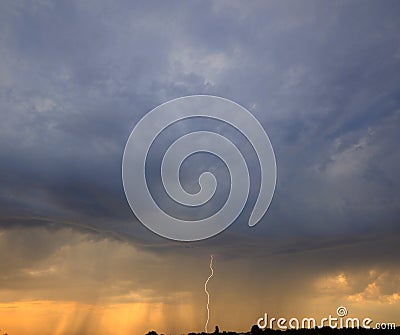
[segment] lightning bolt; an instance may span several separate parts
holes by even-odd
[[[214,274],[213,267],[213,262],[214,256],[212,255],[210,255],[210,265],[209,265],[211,272],[210,276],[209,276],[205,282],[204,286],[204,290],[207,296],[207,306],[206,304],[207,312],[207,319],[205,325],[205,331],[206,333],[209,331],[207,331],[209,319],[210,313],[209,305],[210,301],[210,296],[208,291],[207,290],[207,285],[210,279],[213,275]]]

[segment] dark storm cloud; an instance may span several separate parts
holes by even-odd
[[[125,200],[121,180],[121,161],[124,145],[134,124],[149,110],[170,99],[189,94],[212,94],[229,98],[250,109],[261,122],[270,136],[278,161],[278,185],[271,207],[261,224],[253,229],[247,229],[245,214],[223,235],[195,246],[205,246],[228,251],[230,242],[240,241],[244,250],[257,254],[307,250],[332,244],[353,243],[378,236],[384,240],[388,234],[398,233],[400,159],[397,147],[400,103],[399,78],[400,63],[398,2],[255,2],[251,3],[231,2],[116,2],[112,4],[69,2],[9,2],[0,4],[1,63],[0,68],[0,104],[2,119],[0,126],[1,181],[0,200],[3,227],[54,221],[127,236],[137,242],[161,241],[136,222]]]

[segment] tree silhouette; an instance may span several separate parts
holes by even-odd
[[[250,334],[253,335],[259,335],[263,334],[262,330],[256,325],[254,325],[251,327]]]

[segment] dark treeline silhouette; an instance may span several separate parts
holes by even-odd
[[[383,334],[400,335],[400,327],[396,327],[395,329],[374,329],[354,328],[350,328],[334,329],[330,327],[317,328],[311,329],[299,329],[277,330],[273,330],[268,328],[262,331],[257,325],[251,327],[250,331],[246,332],[220,331],[218,326],[216,326],[215,331],[210,333],[201,332],[199,333],[191,332],[186,335],[208,335],[212,334],[227,335],[279,335],[277,334],[286,335],[365,335]],[[154,331],[150,331],[145,335],[158,335],[158,333]]]

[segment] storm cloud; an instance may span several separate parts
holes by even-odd
[[[400,194],[400,130],[400,4],[396,1],[291,1],[247,2],[225,1],[134,1],[37,1],[1,1],[0,8],[0,210],[2,268],[6,275],[0,279],[3,301],[21,300],[25,294],[39,299],[60,300],[105,301],[119,296],[121,302],[134,290],[146,301],[154,299],[171,303],[198,288],[200,272],[192,261],[201,259],[207,271],[208,254],[213,253],[226,265],[224,278],[232,278],[219,300],[234,301],[242,294],[252,301],[268,277],[270,301],[286,301],[276,290],[283,290],[296,307],[317,288],[329,295],[334,293],[333,285],[347,283],[341,292],[350,304],[367,300],[387,302],[398,294],[398,277]],[[249,229],[247,223],[257,191],[253,189],[244,212],[225,232],[209,240],[188,244],[169,241],[155,235],[140,224],[126,202],[121,179],[121,165],[124,146],[133,127],[147,112],[170,99],[197,94],[209,94],[231,99],[251,111],[268,133],[276,155],[278,172],[276,191],[269,210],[257,226]],[[259,298],[242,323],[226,323],[239,328],[262,313],[269,303]],[[110,267],[108,275],[100,265],[87,272],[81,270],[95,257],[106,259]],[[83,292],[77,289],[81,280],[89,287],[95,277],[102,289]],[[72,269],[69,262],[82,247],[82,268]],[[129,260],[117,253],[125,248],[140,271],[127,270]],[[222,177],[226,172],[221,164],[211,159],[208,167]],[[197,172],[194,168],[193,180],[185,171],[186,186],[196,188]],[[160,168],[149,165],[149,176],[155,183]],[[185,271],[188,281],[177,281],[174,272]],[[72,277],[67,291],[55,284]],[[282,303],[276,312],[295,313]],[[242,284],[250,278],[255,287],[244,289]],[[190,124],[183,124],[177,134],[192,129]],[[171,278],[164,283],[155,279],[160,275]],[[304,286],[301,294],[294,293],[296,285]],[[257,164],[249,164],[251,168],[257,179]],[[115,277],[120,284],[109,290]],[[153,265],[143,266],[141,256]],[[180,329],[169,323],[164,329]],[[96,257],[91,248],[102,250]],[[216,314],[221,319],[230,312]],[[201,124],[215,129],[219,125]],[[360,280],[368,274],[369,282]],[[194,156],[193,166],[199,166]],[[290,274],[296,274],[296,284]]]

